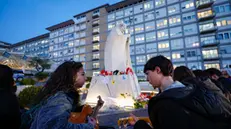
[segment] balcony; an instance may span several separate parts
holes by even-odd
[[[203,58],[204,61],[215,61],[219,60],[219,57],[212,57],[208,58]]]
[[[93,49],[92,52],[98,52],[100,50],[98,49]]]
[[[92,70],[99,70],[101,68],[92,68]]]
[[[219,45],[220,41],[219,43],[219,40],[214,40],[216,39],[212,40],[206,40],[201,43],[201,46],[204,47],[211,47]]]
[[[200,22],[213,19],[216,15],[214,12],[213,14],[203,17],[199,18],[198,16],[198,21]]]
[[[98,18],[99,16],[99,14],[94,14],[92,17],[92,19]]]
[[[100,59],[98,58],[94,58],[96,59],[92,59],[92,61],[98,61]]]
[[[93,45],[95,43],[99,43],[99,41],[97,40],[92,41]]]
[[[203,27],[205,28],[201,27],[200,28],[200,34],[212,33],[217,31],[217,27],[215,26],[211,26],[213,27]]]
[[[92,35],[96,35],[100,33],[98,32],[93,32]]]
[[[198,9],[207,8],[212,6],[215,0],[197,0],[196,3],[197,10]]]
[[[99,25],[99,23],[92,23],[92,27],[100,26]]]

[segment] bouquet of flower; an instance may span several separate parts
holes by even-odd
[[[134,100],[134,105],[135,109],[143,108],[147,108],[148,102],[150,100],[152,96],[144,93],[141,93],[140,96],[139,96],[135,99]]]

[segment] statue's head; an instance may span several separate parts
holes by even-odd
[[[126,23],[125,25],[122,21],[120,23],[116,25],[116,29],[117,27],[124,35],[126,33],[127,29]]]

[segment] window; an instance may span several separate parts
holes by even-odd
[[[190,10],[195,8],[193,0],[189,0],[191,1],[188,1],[181,3],[181,7],[183,12],[189,10]]]
[[[134,43],[134,36],[131,36],[130,39],[129,43],[131,44],[129,45],[133,45]]]
[[[70,41],[68,45],[69,47],[73,47],[74,46],[74,42],[72,41]]]
[[[100,41],[100,36],[96,35],[98,36],[93,36],[93,41]]]
[[[187,65],[189,69],[194,70],[202,69],[202,63],[200,62],[189,62],[191,63],[187,63],[189,64]]]
[[[192,37],[187,37],[185,38],[185,42],[186,48],[197,47],[199,47],[199,40],[198,36],[190,36]]]
[[[184,28],[184,35],[186,35],[197,34],[198,33],[197,29],[197,25],[195,24],[191,24],[189,25],[185,25]]]
[[[86,21],[86,15],[82,15],[82,16],[77,17],[76,22],[77,23],[83,22]]]
[[[231,32],[219,32],[217,36],[217,39],[220,40],[220,43],[229,43],[231,39]]]
[[[225,46],[220,46],[220,51],[223,58],[227,58],[231,57],[231,45],[227,45]]]
[[[162,20],[158,20],[156,21],[157,29],[164,28],[168,26],[168,22],[167,19],[160,19]]]
[[[120,11],[116,12],[115,16],[116,14],[116,19],[119,19],[123,17],[123,11]]]
[[[149,53],[153,52],[157,52],[157,44],[155,43],[149,43],[151,44],[146,44],[146,52]]]
[[[84,31],[85,32],[80,32],[80,36],[81,38],[86,36],[86,32]]]
[[[145,23],[145,31],[150,31],[155,29],[155,22],[153,21],[151,22],[149,22]]]
[[[165,5],[165,0],[155,0],[155,4],[157,8],[158,7]]]
[[[212,10],[205,10],[207,11],[198,12],[197,15],[199,19],[202,18],[207,17],[213,15],[213,14]]]
[[[191,22],[196,21],[196,16],[195,12],[191,12],[187,13],[184,13],[182,16],[183,20],[182,18],[183,22],[183,23],[187,23]]]
[[[74,32],[74,26],[70,26],[72,27],[69,27],[69,32],[71,32],[69,33]]]
[[[147,1],[149,2],[145,2],[144,5],[144,10],[146,11],[152,9],[153,9],[153,1]]]
[[[172,52],[172,60],[175,61],[185,61],[185,56],[184,51],[179,51],[177,52]]]
[[[124,14],[126,16],[124,17],[129,16],[133,14],[133,8],[128,8],[124,10]]]
[[[174,39],[176,40],[171,40],[171,48],[172,50],[183,49],[184,48],[184,44],[183,39]]]
[[[204,45],[216,43],[216,41],[215,36],[208,36],[206,37],[201,37],[201,43]]]
[[[151,59],[151,58],[156,56],[158,54],[154,53],[156,54],[147,54],[147,60]]]
[[[152,12],[148,12],[144,14],[144,20],[147,21],[155,19],[155,15],[154,11],[150,11]]]
[[[214,49],[206,49],[202,50],[203,57],[206,59],[209,58],[218,58],[218,52],[217,48],[212,48]]]
[[[182,28],[180,27],[174,27],[176,28],[171,28],[170,31],[170,37],[174,38],[172,37],[178,37],[182,36]]]
[[[231,9],[230,4],[224,4],[226,5],[222,5],[216,6],[214,7],[214,11],[218,14],[231,12]]]
[[[140,23],[143,22],[143,15],[141,14],[142,15],[138,15],[134,16],[134,24]]]
[[[180,1],[178,0],[167,0],[167,3],[170,4]]]
[[[212,63],[208,63],[204,64],[205,68],[205,69],[214,68],[220,69],[220,67],[219,62],[214,62]]]
[[[131,61],[132,65],[135,65],[137,63],[135,62],[136,60],[135,56],[131,56]]]
[[[108,30],[110,30],[115,27],[115,22],[111,22],[113,23],[109,23],[108,26]]]
[[[211,23],[207,23],[199,25],[200,32],[212,29],[214,28],[214,23],[210,22]]]
[[[158,31],[157,34],[159,40],[164,39],[165,39],[169,38],[168,31],[168,29],[166,29],[164,30]]]
[[[93,10],[93,15],[99,15],[100,13],[100,11],[99,10],[95,10],[94,12]]]
[[[93,33],[100,32],[100,28],[98,27],[94,28],[93,29]]]
[[[169,24],[170,26],[179,25],[181,24],[181,19],[180,15],[176,15],[178,16],[169,17]]]
[[[165,57],[170,60],[171,60],[171,57],[169,52],[164,52],[166,53],[160,53],[157,55],[161,55]]]
[[[167,16],[166,8],[163,8],[156,10],[156,18],[161,18]]]
[[[150,33],[146,33],[145,38],[146,38],[146,42],[149,42],[157,40],[156,39],[156,33],[154,32],[148,32]]]
[[[168,6],[168,15],[171,15],[176,14],[180,12],[180,8],[179,4],[174,4],[176,5]]]
[[[134,55],[135,53],[135,47],[134,46],[130,46],[130,55]]]
[[[200,60],[201,58],[201,54],[200,49],[191,49],[186,51],[187,57],[188,62],[189,61],[196,60]]]
[[[160,51],[164,51],[169,50],[169,42],[167,41],[163,41],[165,42],[159,42],[158,45],[158,50]]]
[[[81,39],[80,40],[79,44],[81,45],[85,45],[86,44],[86,40],[83,38]]]
[[[231,60],[224,60],[222,61],[223,67],[224,68],[230,68],[231,64]]]
[[[93,62],[93,68],[100,68],[100,63],[98,62]]]
[[[216,23],[218,27],[225,26],[230,26],[231,24],[231,18],[230,17],[226,17],[228,18],[218,19],[217,18]]]
[[[142,65],[146,63],[146,56],[144,55],[140,55],[142,56],[136,56],[136,64],[138,65]]]
[[[79,52],[81,53],[85,53],[86,49],[84,46],[83,47],[79,47]]]
[[[143,10],[143,5],[142,4],[134,6],[134,14],[141,13]]]
[[[80,25],[80,29],[82,30],[86,29],[86,24],[85,23]]]
[[[115,20],[115,14],[113,13],[111,14],[109,14],[108,17],[108,21],[111,21]]]
[[[143,43],[144,43],[144,34],[140,34],[142,35],[137,35],[135,36],[136,44]]]
[[[86,57],[85,54],[82,54],[78,57],[80,57],[79,61],[86,61]]]
[[[92,58],[95,59],[99,59],[100,58],[100,54],[98,53],[93,53],[93,54]]]
[[[100,48],[100,44],[93,44],[93,50],[99,50]]]
[[[144,32],[144,25],[142,24],[138,25],[136,25],[135,28],[135,32],[138,33]]]
[[[143,71],[144,67],[142,66],[137,66],[136,68],[136,72],[137,76],[144,76],[144,72]]]
[[[140,45],[136,46],[136,54],[141,54],[145,53],[145,45]]]

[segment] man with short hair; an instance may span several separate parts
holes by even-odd
[[[161,92],[150,100],[148,106],[148,111],[150,119],[154,129],[226,129],[230,128],[230,120],[231,110],[230,103],[227,103],[227,101],[223,101],[221,97],[215,93],[211,91],[205,90],[201,90],[200,86],[196,86],[193,84],[183,84],[177,81],[174,81],[172,77],[173,69],[173,65],[171,61],[163,56],[157,56],[150,59],[146,64],[144,68],[144,72],[147,76],[147,79],[151,85],[155,88],[160,88]],[[134,129],[152,129],[148,124],[141,120],[137,121],[137,117],[131,115],[135,121]]]

